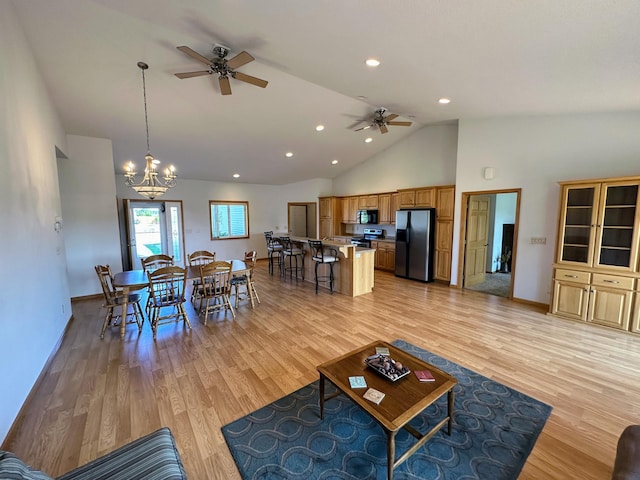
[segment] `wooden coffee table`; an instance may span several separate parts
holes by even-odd
[[[388,479],[392,480],[394,468],[401,464],[420,448],[440,429],[447,423],[447,434],[451,434],[454,398],[453,388],[458,383],[455,378],[439,369],[385,342],[376,341],[342,356],[319,365],[317,369],[320,375],[319,389],[320,405],[320,415],[323,419],[324,402],[340,394],[344,394],[372,416],[383,428],[387,435]],[[366,366],[364,362],[367,357],[376,353],[376,347],[385,347],[389,349],[391,358],[402,363],[411,370],[410,374],[393,382]],[[449,397],[447,416],[443,419],[428,432],[422,434],[407,423],[445,394]],[[419,441],[396,460],[395,455],[395,436],[402,427]],[[385,393],[384,399],[377,405],[362,396],[369,387]],[[429,370],[436,379],[432,382],[420,382],[414,374],[414,370]],[[349,376],[364,376],[367,384],[367,388],[351,389]],[[329,380],[339,390],[325,398],[325,380]]]

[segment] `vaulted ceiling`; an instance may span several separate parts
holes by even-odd
[[[640,109],[640,2],[636,0],[540,0],[536,1],[478,0],[443,1],[439,0],[244,0],[13,0],[40,70],[67,133],[112,139],[116,172],[130,159],[141,169],[146,149],[142,79],[137,61],[147,62],[146,81],[151,152],[164,164],[174,163],[180,178],[271,184],[283,184],[313,178],[333,178],[427,125],[454,122],[459,119],[513,115],[576,114]],[[214,43],[230,47],[229,59],[244,49],[256,58],[237,70],[270,82],[264,89],[231,78],[232,95],[222,95],[215,74],[179,80],[174,73],[203,70],[205,66],[175,48],[183,44],[211,59]],[[411,127],[391,126],[387,135],[371,129],[354,132],[359,120],[369,118],[378,106],[401,116],[395,120],[414,122]],[[364,64],[366,58],[376,57],[382,63],[374,69]],[[447,106],[437,103],[442,96],[452,100]],[[321,133],[314,129],[319,123],[326,127]]]

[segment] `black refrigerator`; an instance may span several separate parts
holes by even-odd
[[[435,223],[435,208],[425,208],[423,209],[405,209],[396,211],[396,245],[395,276],[429,282],[433,280],[434,243]]]

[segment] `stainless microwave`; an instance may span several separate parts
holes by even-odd
[[[361,209],[363,210],[358,210],[357,215],[357,222],[361,224],[378,224],[378,210],[367,210]]]

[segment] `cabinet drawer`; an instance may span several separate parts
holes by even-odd
[[[592,281],[592,285],[604,286],[609,287],[618,288],[628,290],[632,290],[634,286],[634,279],[632,278],[612,275],[600,274],[594,273]]]
[[[586,284],[590,282],[590,272],[585,272],[572,270],[562,269],[556,269],[555,274],[555,279],[561,281],[569,281],[579,283],[584,283]]]

